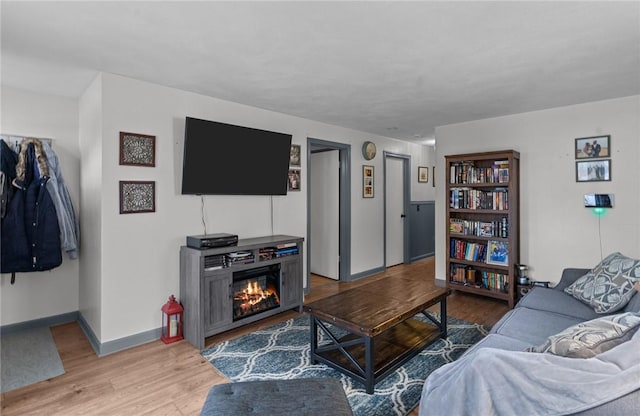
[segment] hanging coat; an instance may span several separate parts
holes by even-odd
[[[46,187],[49,173],[46,161],[40,141],[31,139],[23,141],[16,168],[16,178],[13,182],[14,194],[8,205],[5,217],[2,221],[1,236],[1,273],[29,272],[49,270],[58,266],[62,263],[60,232],[55,208]]]
[[[0,218],[4,218],[6,212],[6,208],[13,195],[13,187],[10,183],[15,179],[16,175],[17,154],[6,144],[4,140],[0,140],[0,173],[2,173],[2,180],[0,184]]]
[[[46,185],[48,191],[56,210],[60,232],[61,249],[68,254],[70,259],[78,259],[79,237],[79,223],[67,188],[63,177],[57,155],[47,143],[43,141],[42,148],[47,160],[47,165],[49,169],[49,179]]]

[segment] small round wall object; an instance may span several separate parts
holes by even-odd
[[[365,141],[362,148],[362,153],[365,160],[371,160],[375,157],[376,153],[376,144],[370,141]]]

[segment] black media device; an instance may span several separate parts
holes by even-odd
[[[291,142],[292,135],[187,117],[186,116],[185,127],[182,186],[181,194],[212,195],[286,195]]]
[[[192,248],[201,249],[213,248],[231,246],[237,245],[239,236],[225,233],[218,233],[216,234],[199,235],[191,236],[187,236],[186,241],[187,246]]]
[[[584,206],[590,208],[613,208],[613,194],[584,194]]]

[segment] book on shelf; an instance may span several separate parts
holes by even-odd
[[[449,192],[449,207],[455,209],[466,209],[505,210],[509,209],[508,189],[504,188],[497,188],[487,191],[477,189],[461,188],[451,188]]]
[[[490,167],[477,167],[474,162],[469,161],[450,163],[450,183],[455,184],[472,184],[509,183],[509,160],[499,160],[493,162]]]
[[[509,262],[509,243],[505,241],[500,241],[490,240],[487,247],[488,255],[486,256],[486,260],[487,264],[499,265],[504,266],[508,266]]]
[[[476,262],[485,262],[486,250],[486,244],[482,243],[471,242],[455,239],[450,239],[450,257],[458,259]]]
[[[504,238],[508,237],[508,220],[506,216],[498,220],[492,221],[477,221],[455,218],[450,218],[449,223],[449,230],[450,234],[466,235],[470,235],[482,237],[499,237]]]
[[[281,249],[294,247],[298,246],[296,242],[289,242],[287,243],[281,243],[276,245],[276,248]]]
[[[481,271],[482,287],[488,289],[503,291],[507,290],[508,286],[508,276],[505,274],[486,271]]]

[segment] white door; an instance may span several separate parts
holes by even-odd
[[[404,206],[403,159],[388,157],[385,160],[385,202],[386,216],[385,220],[386,228],[386,242],[385,265],[388,267],[399,264],[404,263]]]
[[[310,272],[316,274],[333,279],[339,280],[339,150],[330,150],[311,154],[310,167],[310,253]]]

